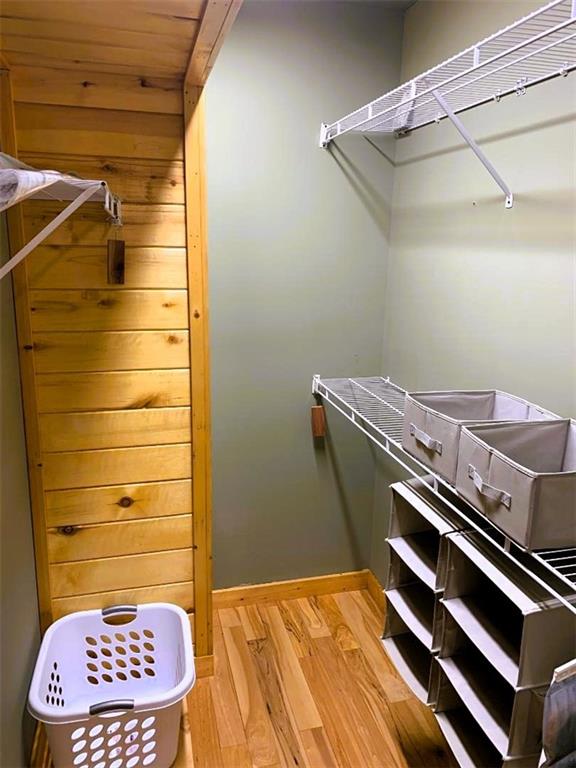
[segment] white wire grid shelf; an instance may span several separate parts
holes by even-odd
[[[511,94],[523,95],[529,87],[559,76],[565,76],[576,67],[576,0],[554,0],[554,1],[395,89],[329,125],[323,124],[321,132],[321,145],[326,146],[331,140],[351,131],[389,133],[404,133],[444,119],[448,114],[441,108],[437,95],[456,114]]]
[[[488,548],[495,548],[507,558],[512,560],[539,587],[545,589],[554,600],[558,600],[576,614],[576,547],[528,552],[511,540],[466,502],[458,496],[456,489],[403,450],[401,444],[406,391],[385,377],[331,378],[324,379],[317,375],[313,378],[313,394],[319,396],[342,414],[372,441],[389,455],[413,477],[418,477],[429,485],[436,494],[462,518],[467,527],[480,533]]]

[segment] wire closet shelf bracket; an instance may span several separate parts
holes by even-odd
[[[321,398],[347,418],[367,437],[400,465],[410,476],[424,481],[463,521],[469,529],[476,531],[482,536],[488,548],[497,550],[506,558],[511,560],[531,579],[548,592],[553,600],[558,600],[576,614],[576,547],[570,548],[528,552],[483,518],[457,494],[456,489],[407,453],[401,446],[406,391],[385,377],[338,378],[324,378],[315,374],[312,385],[312,395]]]
[[[458,114],[511,94],[524,95],[529,87],[557,77],[565,77],[576,68],[576,0],[555,0],[550,3],[409,81],[332,123],[321,125],[319,145],[325,148],[336,138],[350,132],[381,133],[400,136],[448,117],[504,193],[508,209],[514,204],[512,191],[462,123]]]

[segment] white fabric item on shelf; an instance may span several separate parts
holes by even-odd
[[[36,199],[70,201],[69,205],[38,233],[5,264],[0,269],[0,281],[6,275],[78,208],[88,200],[102,202],[113,224],[122,226],[121,201],[111,193],[106,182],[101,180],[88,180],[51,170],[40,170],[33,168],[6,154],[0,152],[0,212],[27,199]]]
[[[4,211],[10,207],[31,197],[36,199],[75,200],[85,189],[99,185],[101,189],[94,193],[93,199],[97,201],[105,201],[110,194],[106,182],[99,180],[86,180],[52,170],[39,170],[27,165],[8,155],[0,153],[0,211]]]

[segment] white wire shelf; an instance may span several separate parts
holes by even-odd
[[[320,145],[325,146],[335,138],[352,131],[402,134],[441,120],[449,116],[439,103],[438,96],[456,114],[514,93],[522,96],[529,87],[559,76],[565,76],[576,67],[576,0],[555,0],[536,11],[351,113],[330,124],[322,124]]]
[[[403,450],[401,442],[406,391],[385,377],[333,378],[322,379],[318,374],[313,380],[313,394],[320,397],[341,413],[372,441],[389,455],[413,477],[419,477],[455,512],[461,517],[466,526],[478,532],[489,549],[495,548],[530,577],[537,586],[544,589],[554,600],[558,600],[576,614],[576,547],[528,552],[510,539],[458,495],[455,488]]]

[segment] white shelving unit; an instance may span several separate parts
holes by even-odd
[[[322,123],[320,134],[320,146],[327,147],[331,141],[349,132],[403,134],[442,120],[447,117],[453,123],[505,194],[507,207],[513,207],[513,193],[458,118],[458,114],[491,101],[497,102],[509,94],[523,95],[529,87],[566,75],[576,68],[576,3],[572,0],[555,0],[389,92],[329,124]]]
[[[576,614],[576,547],[541,551],[527,552],[492,525],[457,494],[455,489],[402,449],[401,442],[404,410],[405,390],[386,377],[334,378],[323,379],[319,374],[313,377],[312,392],[340,412],[374,443],[401,466],[407,473],[409,477],[418,478],[460,519],[462,527],[477,531],[487,547],[518,568],[539,588],[545,589],[552,599],[557,600]]]
[[[100,202],[111,223],[117,226],[122,226],[122,212],[120,199],[112,193],[104,180],[88,180],[50,170],[38,170],[0,152],[0,212],[18,203],[28,200],[43,200],[66,201],[70,204],[63,210],[8,261],[0,267],[0,281],[19,263],[81,206],[87,202]]]
[[[326,379],[315,376],[312,393],[334,407],[405,469],[413,479],[392,485],[392,503],[389,532],[390,562],[385,588],[387,611],[382,643],[396,667],[417,697],[432,706],[441,728],[462,768],[486,765],[513,768],[536,768],[539,759],[544,695],[556,666],[576,655],[576,584],[572,581],[574,549],[534,553],[523,550],[459,497],[454,488],[406,453],[401,446],[405,391],[386,378]],[[545,650],[540,640],[545,632],[548,638]],[[558,562],[567,566],[557,571]]]

